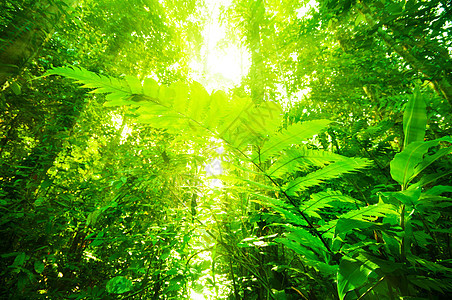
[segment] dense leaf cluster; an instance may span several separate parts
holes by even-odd
[[[206,299],[443,299],[452,293],[451,209],[452,193],[450,105],[452,94],[450,71],[450,8],[445,1],[321,1],[309,5],[298,1],[235,0],[224,13],[226,23],[251,54],[251,69],[246,79],[229,93],[221,91],[207,92],[203,85],[187,78],[189,58],[199,42],[203,4],[196,1],[65,1],[41,0],[32,5],[27,1],[8,1],[2,4],[0,62],[4,82],[0,95],[0,283],[0,299],[198,299],[200,294]],[[28,21],[24,26],[12,25],[18,17]],[[14,57],[5,55],[16,49]]]

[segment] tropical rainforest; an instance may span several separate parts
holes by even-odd
[[[0,6],[0,299],[244,299],[248,300],[335,299],[451,299],[452,291],[452,2],[448,0],[80,0],[2,0]]]

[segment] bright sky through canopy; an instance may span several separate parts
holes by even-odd
[[[222,7],[227,7],[231,4],[231,0],[206,0],[205,5],[202,9],[206,10],[205,14],[209,16],[203,32],[204,44],[201,49],[201,61],[193,59],[190,64],[192,71],[191,77],[195,80],[203,84],[210,93],[214,89],[228,89],[240,83],[242,77],[247,74],[250,66],[250,56],[246,48],[228,41],[224,46],[220,46],[221,41],[226,37],[226,25],[221,25],[219,20]]]

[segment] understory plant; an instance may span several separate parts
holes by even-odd
[[[281,107],[276,103],[269,101],[257,105],[248,98],[231,98],[219,90],[210,94],[197,82],[187,83],[179,82],[169,86],[161,85],[149,77],[141,81],[134,77],[114,78],[96,74],[80,68],[68,67],[49,70],[46,75],[59,75],[74,79],[95,94],[107,94],[104,106],[123,106],[136,124],[145,124],[181,135],[187,139],[201,144],[212,138],[220,139],[233,157],[228,163],[239,172],[224,175],[223,179],[240,187],[240,195],[255,206],[246,219],[240,222],[218,217],[218,223],[224,222],[215,228],[206,226],[206,230],[215,242],[215,250],[232,285],[231,293],[236,298],[259,299],[314,299],[319,296],[328,299],[405,299],[412,297],[441,297],[452,290],[452,286],[448,220],[452,187],[434,182],[451,174],[450,169],[431,172],[452,150],[450,136],[428,141],[424,140],[426,125],[426,99],[417,87],[409,98],[403,117],[404,149],[395,156],[390,165],[391,176],[401,187],[397,190],[382,191],[377,195],[375,203],[369,203],[352,197],[339,189],[321,188],[324,183],[339,181],[350,173],[367,169],[373,161],[359,157],[346,157],[323,149],[317,145],[315,136],[327,128],[333,121],[322,119],[290,124],[281,129]],[[137,290],[121,277],[114,277],[107,283],[107,291],[114,294],[133,293]],[[238,285],[258,291],[248,293]]]

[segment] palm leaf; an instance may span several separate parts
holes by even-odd
[[[337,273],[337,265],[332,265],[327,262],[324,255],[327,250],[321,240],[310,232],[298,226],[294,226],[286,224],[281,226],[288,230],[285,232],[283,237],[277,238],[274,240],[283,245],[297,254],[301,256],[299,257],[310,266],[316,269],[324,275],[328,277]]]

